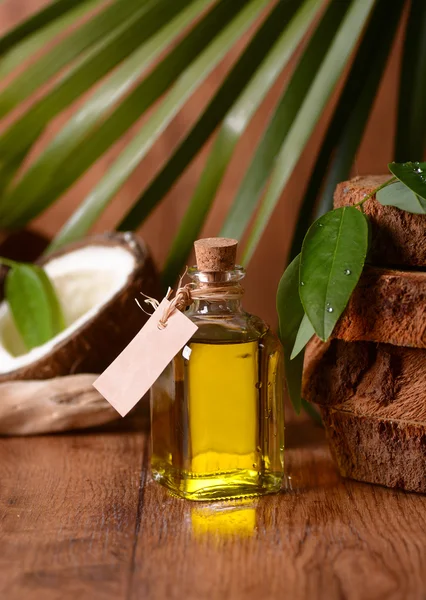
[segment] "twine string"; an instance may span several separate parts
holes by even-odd
[[[159,329],[164,329],[167,325],[169,317],[177,310],[183,311],[188,307],[196,300],[216,301],[225,300],[235,300],[240,298],[243,293],[243,289],[238,283],[231,286],[211,286],[203,288],[198,288],[192,283],[188,283],[178,288],[174,297],[164,311],[158,323]]]
[[[179,282],[175,296],[171,299],[170,303],[165,309],[161,317],[158,322],[158,328],[162,330],[166,328],[170,317],[176,310],[183,312],[196,300],[216,301],[225,300],[237,300],[243,295],[244,291],[239,283],[216,285],[209,284],[204,287],[198,287],[193,283],[183,284],[183,280],[186,274],[186,270]],[[144,302],[151,305],[156,311],[160,304],[157,300],[141,293],[145,298]],[[169,288],[165,298],[169,300],[173,290]],[[137,300],[137,304],[145,314],[149,314]]]

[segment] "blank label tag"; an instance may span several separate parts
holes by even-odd
[[[123,351],[99,377],[93,385],[116,410],[121,416],[125,416],[147,392],[165,368],[199,328],[179,310],[175,310],[168,319],[167,326],[163,329],[158,329],[158,322],[170,302],[165,298],[141,330]]]

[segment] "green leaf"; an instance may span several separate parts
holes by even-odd
[[[309,319],[305,313],[300,324],[299,330],[298,330],[295,342],[290,358],[292,361],[305,347],[315,333],[315,331]]]
[[[289,395],[296,413],[299,414],[301,407],[301,392],[304,352],[302,352],[292,361],[290,357],[292,349],[294,345],[299,327],[304,315],[303,307],[300,300],[298,288],[299,284],[300,254],[288,265],[288,266],[281,279],[278,287],[277,296],[277,310],[279,321],[279,335],[284,348],[285,370],[285,374],[287,385]]]
[[[388,165],[390,171],[394,175],[407,187],[424,200],[426,200],[426,163],[415,162],[397,163],[393,162]]]
[[[37,102],[19,119],[10,126],[0,138],[0,155],[3,159],[0,163],[0,183],[5,187],[36,139],[48,122],[100,79],[160,28],[165,19],[165,4],[171,3],[172,13],[191,0],[161,0],[148,2],[143,0],[141,7],[128,13],[132,4],[138,0],[131,0],[125,12],[109,14],[95,31],[103,31],[109,34],[101,36],[100,40],[77,64],[72,67],[46,95]],[[23,224],[16,222],[20,214],[25,213],[25,207],[30,206],[31,217],[35,216],[33,198],[42,185],[52,187],[50,171],[39,178],[34,176],[29,195],[23,190],[27,180],[19,182],[19,188],[14,197],[13,192],[3,198],[1,221],[4,227],[18,227]],[[13,90],[14,82],[0,96],[0,107],[5,94],[12,94],[12,103],[22,99],[19,93]],[[55,49],[54,56],[59,58],[62,54]],[[33,66],[43,63],[44,57]],[[84,25],[78,31],[84,30]],[[23,85],[28,83],[26,78]],[[93,23],[96,18],[87,24]]]
[[[280,37],[254,74],[249,83],[227,114],[219,131],[206,165],[170,248],[163,274],[163,281],[167,284],[177,278],[190,252],[194,239],[198,236],[238,142],[246,129],[251,119],[307,31],[319,8],[317,0],[306,0],[294,16],[296,3],[278,3],[270,19],[277,18],[277,23],[270,21],[269,25],[272,30],[272,36],[277,24],[283,28]]]
[[[175,48],[171,55],[171,64],[167,64],[168,71],[176,78],[174,63],[184,57],[186,64],[182,64],[182,69],[186,68],[166,97],[162,104],[130,142],[118,158],[110,167],[108,172],[83,202],[59,233],[51,247],[55,248],[84,235],[94,223],[113,197],[188,99],[241,36],[257,19],[268,0],[252,0],[248,3],[241,0],[234,0],[231,4],[226,0],[218,4],[181,43],[181,54]],[[140,117],[140,100],[136,106],[132,97],[132,114],[122,114],[126,101],[119,107],[120,118],[115,119],[113,114],[105,125],[109,136],[112,127],[117,125],[121,128],[134,113]],[[102,136],[106,133],[101,128],[79,152],[79,156],[75,157],[78,162],[87,164],[87,152],[95,151],[97,156],[103,143],[99,144],[98,135]],[[194,51],[194,39],[203,50],[200,54]],[[148,89],[148,101],[155,90]],[[147,101],[142,95],[141,101]],[[238,14],[229,22],[234,14]]]
[[[389,206],[393,206],[411,213],[418,214],[426,214],[426,201],[417,195],[405,185],[399,181],[377,191],[376,198],[382,205]]]
[[[52,77],[97,42],[102,44],[104,39],[112,32],[119,27],[137,11],[148,0],[127,0],[125,1],[116,1],[73,32],[55,46],[54,50],[44,55],[34,63],[30,65],[0,93],[0,117],[4,116],[21,102],[30,96],[34,91],[45,83]]]
[[[46,275],[40,273],[41,268],[23,264],[15,264],[7,274],[5,286],[5,296],[10,308],[16,326],[28,350],[47,342],[59,332],[61,324],[61,318],[58,312],[58,304],[53,289],[46,281]]]
[[[290,251],[290,260],[299,253],[307,230],[314,219],[319,217],[333,208],[333,195],[338,183],[349,178],[352,166],[381,81],[405,4],[405,0],[395,0],[391,3],[387,0],[378,0],[364,33],[326,133],[312,171],[299,213]],[[382,26],[386,20],[386,27]]]
[[[344,69],[350,56],[358,41],[359,36],[368,18],[375,0],[364,0],[352,2],[341,26],[338,30],[331,46],[318,72],[282,146],[276,160],[270,183],[263,199],[242,259],[243,264],[247,264],[251,258],[280,197],[282,192],[292,173],[304,148]]]
[[[187,0],[173,0],[168,6],[156,5],[156,10],[145,14],[143,26],[139,26],[137,39],[140,47],[129,56],[95,92],[71,118],[60,132],[35,160],[3,202],[4,209],[2,223],[10,227],[23,226],[28,219],[36,216],[51,200],[55,186],[72,154],[109,114],[113,105],[127,94],[141,74],[180,33],[186,27],[204,10],[211,0],[192,1],[175,16],[177,10],[189,2]],[[45,118],[49,118],[53,110],[45,106]],[[139,115],[144,111],[144,104],[139,103]],[[64,101],[68,101],[67,89],[63,90]],[[160,31],[152,36],[160,22],[162,26]],[[14,135],[20,133],[16,130]]]
[[[403,47],[400,76],[397,124],[395,140],[395,160],[399,162],[422,157],[425,151],[426,133],[426,121],[424,113],[426,102],[426,2],[422,0],[411,0]]]
[[[0,78],[3,78],[53,40],[56,36],[60,34],[100,4],[105,0],[80,0],[80,3],[67,2],[73,5],[71,10],[52,20],[40,22],[33,32],[24,37],[21,41],[17,41],[0,59]]]
[[[301,255],[299,292],[304,309],[318,336],[324,341],[329,338],[337,321],[345,308],[362,272],[368,248],[368,224],[365,215],[354,207],[343,207],[325,214],[310,227],[303,243]]]
[[[88,0],[53,0],[50,4],[40,11],[33,15],[23,22],[19,24],[0,38],[0,56],[6,53],[17,44],[39,30],[40,28],[50,24],[63,15],[72,10],[77,6],[86,2]]]
[[[171,188],[174,183],[181,175],[225,116],[247,84],[275,41],[283,26],[282,22],[273,17],[287,8],[281,3],[268,17],[253,37],[239,59],[231,70],[203,113],[178,146],[169,159],[118,226],[120,230],[124,231],[136,229]]]
[[[41,267],[33,265],[32,267],[37,274],[44,288],[44,290],[49,307],[52,325],[53,337],[65,329],[65,321],[62,309],[54,287],[45,270]]]
[[[340,25],[347,8],[346,3],[334,0],[329,5],[318,26],[313,33],[282,95],[263,135],[257,146],[255,153],[224,222],[220,235],[238,239],[242,237],[250,223],[270,174],[274,167],[276,158],[310,86],[332,41],[333,35]]]

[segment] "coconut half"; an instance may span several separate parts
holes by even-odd
[[[52,281],[64,313],[66,329],[46,343],[27,352],[13,322],[9,308],[5,301],[0,303],[0,382],[12,380],[47,379],[79,373],[100,373],[108,366],[132,339],[147,320],[147,316],[136,306],[135,299],[141,291],[150,296],[159,297],[158,277],[153,262],[143,241],[131,233],[90,236],[81,242],[71,244],[40,261]]]

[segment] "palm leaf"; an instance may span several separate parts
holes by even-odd
[[[284,188],[332,92],[356,44],[374,5],[374,0],[365,0],[352,2],[341,26],[337,32],[332,44],[314,80],[283,145],[280,150],[268,189],[262,203],[244,252],[243,263],[249,262],[262,235]]]
[[[277,6],[277,10],[272,11],[253,37],[239,59],[231,70],[205,110],[190,129],[168,160],[120,223],[119,230],[131,230],[138,227],[171,188],[203,146],[231,108],[276,40],[282,29],[281,23],[275,18],[282,10],[282,4]]]
[[[45,27],[72,10],[80,4],[84,4],[88,0],[55,0],[46,7],[12,29],[6,34],[0,38],[0,56],[11,50],[13,47],[33,34],[39,32],[41,28]]]
[[[35,28],[21,39],[17,38],[16,42],[4,53],[0,53],[0,78],[4,77],[13,71],[13,70],[42,49],[70,26],[74,24],[84,16],[92,11],[99,5],[105,2],[103,0],[80,0],[80,2],[75,3],[72,9],[65,12],[56,18],[48,19],[46,23],[41,18]]]
[[[423,156],[425,150],[426,136],[426,121],[424,117],[424,108],[426,104],[426,2],[422,0],[411,0],[411,4],[404,43],[403,59],[401,65],[397,127],[395,142],[395,160],[399,162],[420,160]]]
[[[4,182],[8,182],[12,174],[48,122],[89,88],[96,81],[107,73],[134,50],[140,42],[150,37],[161,25],[168,7],[174,13],[183,4],[192,0],[155,0],[154,5],[152,2],[132,12],[131,16],[104,38],[75,66],[61,80],[50,92],[28,110],[26,114],[9,128],[0,138],[0,154],[3,158],[0,174],[4,172]],[[15,212],[21,210],[21,204],[12,196],[11,200],[5,197],[2,210],[6,213],[4,226],[12,226]],[[101,23],[105,29],[106,24],[113,27],[115,12]],[[12,89],[13,85],[5,90],[5,94]]]
[[[202,12],[212,0],[167,0],[167,4],[156,5],[156,11],[145,14],[144,28],[139,27],[138,39],[140,46],[112,75],[68,122],[44,151],[34,162],[21,179],[3,200],[3,210],[2,225],[16,227],[36,215],[54,200],[52,182],[57,181],[63,171],[63,164],[68,162],[71,156],[104,119],[119,99],[123,98],[141,74],[179,34],[181,28],[187,25]],[[21,136],[18,123],[10,136],[17,143],[23,139],[26,131],[31,132],[34,127],[28,121],[30,117],[32,122],[37,115],[33,112],[22,119],[20,126],[23,131]],[[86,85],[88,79],[78,70],[61,94],[65,103],[69,97],[67,89],[74,86],[74,81],[76,77]],[[36,112],[42,111],[46,122],[55,109],[52,105],[54,99],[50,102],[46,99]],[[177,7],[185,7],[175,16]],[[156,31],[160,21],[163,25],[160,30]],[[135,24],[139,25],[139,18],[135,18]],[[56,104],[56,110],[60,110],[60,104]],[[144,33],[148,41],[144,43]],[[3,141],[0,137],[0,147]],[[140,110],[144,107],[141,103]]]
[[[389,55],[404,6],[404,0],[397,0],[390,5],[388,0],[379,0],[374,9],[334,112],[312,172],[303,201],[294,233],[290,257],[294,258],[300,251],[303,239],[313,217],[313,209],[316,205],[315,219],[332,208],[334,191],[338,183],[348,178],[354,158],[360,143]],[[386,19],[386,28],[382,27]]]
[[[198,235],[226,169],[231,159],[236,145],[254,114],[307,30],[318,10],[318,3],[314,0],[306,0],[294,17],[294,7],[286,3],[279,4],[270,18],[278,20],[284,27],[283,32],[271,51],[254,74],[248,85],[227,114],[220,129],[206,166],[173,242],[164,269],[163,278],[165,282],[172,282],[176,279],[184,264],[192,246],[192,240]]]
[[[149,0],[126,0],[125,2],[117,1],[87,22],[60,42],[55,48],[55,52],[50,52],[42,56],[38,61],[31,65],[0,94],[0,118],[4,116],[61,70],[93,45],[97,43],[103,43],[106,36],[119,27],[139,9]]]
[[[231,3],[222,0],[198,25],[183,41],[180,54],[176,48],[171,55],[171,74],[176,78],[175,62],[177,58],[186,57],[182,62],[182,73],[162,104],[152,116],[147,124],[136,134],[110,168],[108,172],[75,212],[56,237],[51,247],[55,248],[84,235],[90,228],[121,186],[133,171],[193,92],[197,88],[240,37],[255,21],[266,4],[266,0],[252,0],[248,3],[240,0],[235,0]],[[89,142],[81,150],[76,158],[78,162],[87,164],[87,152],[93,152],[96,156],[103,145],[101,139],[104,132],[101,127]],[[123,108],[131,96],[117,109],[121,113],[116,121],[121,126],[132,113],[123,114]],[[145,92],[133,107],[135,117],[140,114],[140,101],[146,98]],[[104,126],[107,135],[111,131],[113,115]],[[147,94],[153,93],[153,86],[149,85],[150,75],[147,79]],[[202,50],[194,56],[194,47],[197,43]]]
[[[289,131],[314,77],[331,43],[334,33],[338,28],[347,10],[347,5],[337,0],[332,1],[309,41],[293,74],[281,97],[258,146],[226,218],[220,234],[225,237],[241,238],[249,224],[274,165],[278,153]]]

